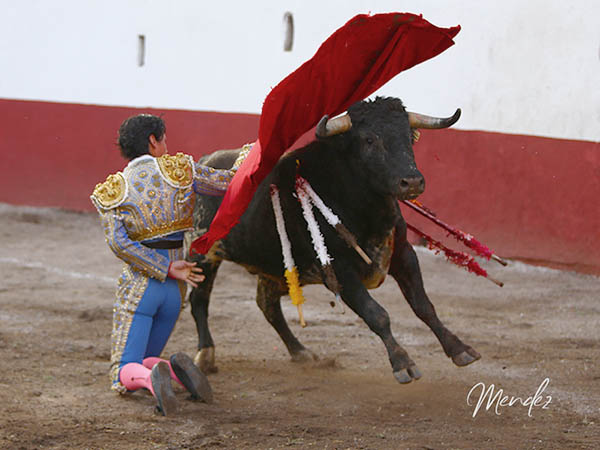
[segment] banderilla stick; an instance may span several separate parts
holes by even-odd
[[[359,246],[356,239],[348,229],[339,221],[335,226],[335,228],[338,233],[347,244],[348,245],[355,249],[355,250],[368,265],[369,265],[373,262],[368,256],[364,250]]]
[[[488,259],[492,259],[506,267],[507,262],[495,254],[486,246],[470,235],[445,223],[436,217],[433,212],[415,200],[404,200],[403,203],[438,225],[453,235],[456,239],[460,241],[480,255]]]
[[[443,251],[448,260],[459,266],[463,267],[469,271],[485,278],[491,281],[500,287],[503,287],[504,283],[491,277],[474,259],[472,256],[463,252],[453,250],[446,247],[440,242],[434,239],[415,227],[407,223],[407,228],[428,241],[430,250],[436,248],[436,252]]]

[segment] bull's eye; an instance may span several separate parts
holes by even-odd
[[[374,141],[372,137],[367,137],[366,141],[368,143],[366,144],[372,145]]]

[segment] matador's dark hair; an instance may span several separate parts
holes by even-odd
[[[149,114],[140,114],[127,118],[121,125],[118,132],[118,139],[117,143],[123,156],[128,160],[132,160],[138,157],[149,153],[149,139],[150,135],[154,135],[157,140],[161,140],[166,130],[166,126],[162,118]]]

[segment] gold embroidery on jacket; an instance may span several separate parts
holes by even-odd
[[[189,187],[193,181],[193,162],[190,156],[178,152],[176,155],[172,155],[166,154],[156,158],[159,167],[162,174],[168,183],[176,187]]]
[[[127,191],[126,186],[126,182],[121,172],[115,174],[109,175],[105,181],[96,185],[92,195],[92,198],[98,202],[102,208],[108,209],[118,205],[124,198]]]
[[[108,177],[106,182],[98,186],[92,195],[92,199],[101,212],[112,210],[122,218],[129,237],[134,241],[141,241],[166,236],[175,232],[190,230],[193,226],[192,214],[195,196],[192,185],[192,158],[179,152],[176,156],[166,155],[159,158],[145,157],[133,161],[120,173]],[[115,194],[118,189],[119,195]]]

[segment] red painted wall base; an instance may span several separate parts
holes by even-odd
[[[453,130],[425,131],[415,149],[417,162],[427,181],[427,188],[420,200],[436,212],[441,219],[472,234],[502,256],[574,270],[600,274],[600,143],[483,132]],[[3,169],[0,179],[0,201],[15,204],[58,207],[76,210],[93,210],[89,196],[95,185],[126,164],[115,144],[119,125],[126,117],[142,112],[162,114],[167,124],[169,152],[183,151],[197,157],[220,148],[235,148],[256,138],[259,119],[257,115],[171,110],[110,107],[26,101],[0,100],[1,133],[0,138],[0,162]],[[407,221],[458,250],[460,245],[447,239],[443,231],[404,207]]]
[[[600,193],[600,143],[587,142],[485,132],[450,130],[439,131],[425,130],[415,149],[417,164],[426,177],[426,192],[418,199],[436,212],[441,219],[474,235],[502,256],[573,270],[600,274],[600,209],[597,204]],[[439,236],[446,233],[425,223],[421,217],[411,211],[406,211],[407,220]],[[453,243],[453,248],[461,247]]]
[[[0,201],[15,204],[23,204],[35,206],[53,206],[76,210],[94,210],[89,197],[95,185],[105,180],[107,175],[122,169],[128,163],[120,154],[116,142],[118,129],[123,120],[132,115],[143,113],[162,115],[167,127],[169,153],[181,151],[197,157],[221,148],[237,148],[245,143],[254,141],[257,135],[259,116],[250,114],[231,114],[145,108],[128,108],[39,102],[0,100],[0,115],[2,126],[0,141],[0,160],[3,170],[3,175],[0,180]]]

